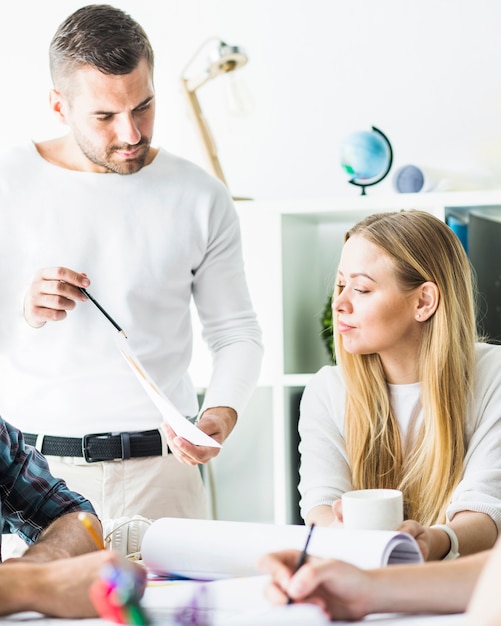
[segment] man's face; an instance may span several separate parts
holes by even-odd
[[[67,85],[67,95],[57,92],[55,97],[59,99],[59,113],[70,129],[75,142],[75,158],[79,169],[96,172],[114,172],[120,174],[130,174],[139,171],[147,162],[153,130],[155,109],[153,84],[151,72],[144,59],[129,75],[107,75],[91,67],[85,67],[74,73]]]

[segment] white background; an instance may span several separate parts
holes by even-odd
[[[157,121],[155,143],[205,166],[204,154],[181,92],[179,77],[185,65],[206,38],[216,35],[247,50],[249,63],[233,75],[254,106],[248,115],[231,115],[226,108],[225,77],[216,78],[199,91],[200,100],[218,146],[220,160],[232,193],[264,200],[358,195],[359,190],[348,184],[339,163],[340,144],[351,131],[377,126],[390,138],[394,151],[394,165],[387,179],[369,191],[370,195],[392,191],[392,178],[398,167],[409,163],[453,173],[474,186],[501,186],[501,35],[501,4],[493,0],[240,0],[120,0],[110,3],[123,8],[141,23],[149,35],[156,52]],[[48,108],[49,79],[47,49],[55,29],[68,14],[87,3],[71,0],[22,0],[0,4],[1,121],[0,148],[29,139],[41,140],[64,131],[52,118]]]
[[[246,48],[250,62],[233,75],[253,106],[248,115],[231,115],[226,108],[225,77],[218,77],[199,90],[200,101],[218,146],[220,160],[232,193],[261,200],[260,206],[300,204],[304,212],[338,196],[357,196],[361,191],[349,184],[340,165],[340,145],[349,133],[375,125],[391,139],[395,155],[394,166],[387,179],[367,192],[377,196],[392,192],[392,179],[398,167],[410,163],[433,170],[445,171],[448,178],[466,186],[501,186],[501,2],[486,0],[117,0],[109,2],[130,12],[147,30],[156,53],[157,122],[154,143],[205,166],[204,153],[181,90],[180,75],[187,62],[205,40],[215,35]],[[283,521],[295,473],[290,474],[288,428],[294,431],[291,410],[277,407],[273,398],[283,398],[285,389],[260,386],[249,409],[215,463],[217,514],[223,519]],[[40,140],[65,132],[52,118],[47,104],[50,85],[47,49],[57,27],[68,14],[87,3],[74,0],[3,0],[0,4],[0,95],[0,148],[33,139]],[[248,263],[249,286],[263,330],[265,353],[262,375],[267,385],[281,369],[281,336],[284,324],[280,301],[280,233],[265,228],[257,206],[243,202],[247,209],[242,225]],[[195,381],[205,381],[209,358],[202,346],[196,345],[193,372]],[[303,293],[288,286],[296,300],[291,302],[292,318],[305,316],[297,305]],[[317,272],[314,253],[301,272]],[[295,268],[310,251],[306,246],[299,251]],[[292,350],[303,346],[302,341],[292,341]]]

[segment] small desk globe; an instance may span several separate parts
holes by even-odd
[[[389,141],[382,131],[373,126],[370,131],[357,131],[352,133],[346,138],[341,147],[341,165],[350,178],[348,182],[361,188],[361,194],[366,196],[366,187],[371,186],[383,180],[390,170],[393,159],[393,151]]]

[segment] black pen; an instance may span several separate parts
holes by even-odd
[[[118,331],[121,334],[126,338],[128,337],[125,332],[115,321],[97,301],[93,296],[83,288],[79,287],[80,291],[98,308],[111,323]]]
[[[313,530],[315,526],[315,523],[312,523],[307,537],[305,545],[296,565],[294,572],[295,573],[303,566],[306,560],[307,555],[307,551],[312,534]],[[288,604],[290,604],[294,601],[289,597],[288,600]]]

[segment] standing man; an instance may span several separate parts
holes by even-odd
[[[151,519],[166,516],[206,517],[207,511],[199,465],[208,462],[220,449],[193,445],[161,424],[161,415],[134,377],[116,345],[117,331],[80,290],[87,289],[126,331],[130,347],[165,394],[185,417],[198,418],[197,426],[222,444],[232,431],[255,386],[262,357],[261,335],[245,281],[238,219],[227,188],[197,166],[151,145],[155,112],[152,47],[142,27],[120,9],[107,5],[91,5],[78,9],[60,25],[49,47],[53,88],[50,94],[50,109],[69,131],[64,136],[11,150],[0,156],[0,243],[6,263],[0,271],[2,298],[0,305],[0,402],[5,416],[23,429],[27,439],[47,455],[52,471],[92,501],[101,519],[140,514]],[[187,373],[192,351],[191,301],[193,297],[203,328],[203,334],[213,355],[213,371],[200,414],[194,387]]]

